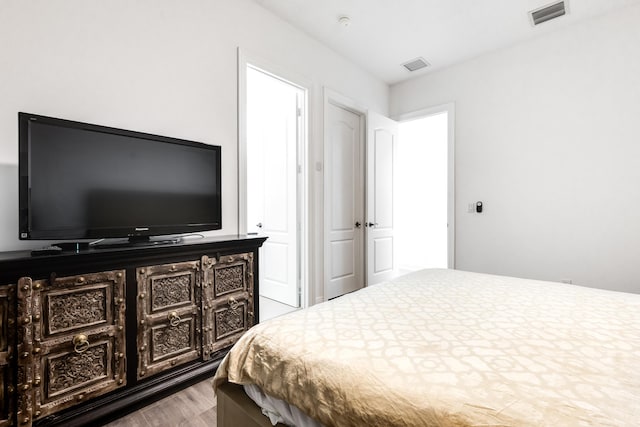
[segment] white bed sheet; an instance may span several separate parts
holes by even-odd
[[[279,422],[288,426],[303,427],[323,427],[322,424],[306,415],[296,407],[280,399],[267,395],[255,384],[247,384],[243,386],[245,392],[261,409],[263,414],[268,417],[274,426]]]

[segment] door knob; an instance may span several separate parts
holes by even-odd
[[[261,222],[257,224],[256,223],[256,227],[260,228],[264,227],[263,226]]]
[[[368,222],[364,224],[366,225],[364,226],[369,227],[375,227],[379,224],[377,223]]]
[[[359,229],[360,227],[361,229],[361,224],[358,220],[355,224],[355,227]]]

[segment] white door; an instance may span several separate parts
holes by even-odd
[[[362,116],[329,101],[325,118],[325,198],[324,202],[325,208],[325,277],[324,296],[326,300],[358,289],[364,286],[363,242],[364,202],[363,162],[364,138],[363,120]]]
[[[261,296],[295,307],[300,306],[298,272],[298,233],[297,176],[298,167],[297,148],[300,135],[300,109],[301,89],[253,67],[247,67],[247,208],[247,232],[269,236],[260,250],[259,280]]]
[[[395,241],[394,236],[394,169],[396,158],[398,123],[375,112],[369,112],[367,116],[368,121],[367,126],[367,211],[366,215],[367,245],[367,286],[393,278],[396,274],[396,264],[394,256]]]

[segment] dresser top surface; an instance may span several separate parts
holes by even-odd
[[[31,250],[27,250],[0,252],[0,263],[8,262],[45,260],[50,261],[62,258],[78,258],[102,256],[107,257],[122,254],[128,254],[132,256],[160,254],[174,251],[179,252],[203,250],[205,251],[234,246],[260,247],[265,240],[266,236],[250,235],[227,235],[225,236],[215,236],[196,238],[186,237],[177,242],[157,243],[153,242],[149,244],[120,245],[113,247],[90,248],[78,250],[67,250],[51,255],[32,255]]]

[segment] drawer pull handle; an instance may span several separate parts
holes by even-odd
[[[180,316],[178,315],[176,311],[173,311],[168,314],[168,319],[171,326],[174,327],[178,326],[180,324],[181,320]]]
[[[236,310],[240,305],[241,304],[232,297],[229,297],[228,302],[228,304],[232,310]]]
[[[84,352],[88,349],[90,345],[87,336],[83,334],[79,334],[73,337],[73,339],[74,351],[79,354],[83,353]]]

